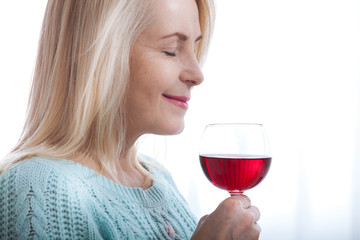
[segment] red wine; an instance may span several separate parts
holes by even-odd
[[[200,155],[200,160],[201,166],[208,180],[216,186],[230,192],[242,192],[255,186],[262,181],[262,179],[266,176],[271,164],[271,157],[267,156],[247,155],[225,155]]]

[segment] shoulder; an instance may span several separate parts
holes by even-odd
[[[2,173],[0,176],[5,176],[9,174],[13,174],[17,172],[26,172],[35,171],[38,173],[47,172],[49,171],[58,169],[59,167],[65,163],[65,161],[63,160],[52,159],[48,158],[37,157],[33,157],[20,161],[14,165],[8,170]]]
[[[48,175],[51,171],[51,169],[41,162],[39,158],[31,158],[29,159],[23,160],[17,163],[9,169],[1,174],[0,177],[0,183],[9,182],[13,182],[13,180],[26,180],[27,182],[31,179],[38,180]]]
[[[73,237],[80,236],[87,231],[88,226],[83,224],[86,222],[86,217],[81,209],[80,199],[76,197],[76,183],[72,181],[71,176],[65,169],[70,167],[67,162],[56,160],[41,158],[31,158],[18,163],[11,168],[0,175],[0,233],[4,233],[15,238],[20,238],[33,235],[42,238],[57,238],[58,234],[65,233]],[[79,236],[77,229],[83,230]],[[70,214],[73,217],[69,218]],[[7,214],[11,212],[11,215]]]
[[[85,185],[83,180],[85,174],[80,171],[74,162],[62,160],[35,157],[24,160],[18,163],[0,175],[0,195],[1,195],[7,198],[13,198],[18,202],[18,206],[27,206],[26,201],[33,199],[39,201],[38,205],[42,205],[42,208],[49,204],[56,204],[62,201],[62,200],[73,199],[79,200],[79,197],[86,193],[80,189],[84,189]]]
[[[16,164],[8,170],[4,172],[0,175],[0,194],[7,194],[16,197],[17,201],[23,202],[24,200],[29,198],[30,195],[45,201],[50,201],[54,198],[48,196],[55,194],[59,195],[64,193],[69,194],[74,192],[79,184],[75,173],[71,171],[74,167],[71,161],[50,159],[46,158],[33,157],[22,161]]]
[[[6,182],[9,184],[13,183],[18,188],[24,186],[22,185],[36,184],[36,186],[43,188],[47,182],[51,179],[61,178],[63,181],[70,180],[71,176],[66,169],[72,167],[70,161],[50,159],[46,158],[34,157],[29,159],[23,160],[12,167],[0,175],[0,184]]]

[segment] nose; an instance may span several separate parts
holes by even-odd
[[[185,61],[184,62],[184,67],[180,75],[180,80],[184,82],[188,85],[192,87],[192,86],[196,86],[202,83],[204,79],[203,73],[195,56],[194,55],[190,58],[189,58]]]

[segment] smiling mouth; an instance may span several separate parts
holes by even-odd
[[[188,108],[188,104],[189,98],[184,96],[174,96],[165,94],[161,95],[169,102],[181,108],[186,109]]]

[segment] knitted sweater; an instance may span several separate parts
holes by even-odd
[[[196,227],[196,221],[189,209],[187,204],[177,189],[169,173],[163,170],[153,169],[154,179],[153,186],[146,190],[139,188],[133,188],[125,187],[112,181],[84,166],[69,160],[54,160],[42,158],[32,158],[20,162],[7,171],[0,175],[0,239],[189,239]]]

